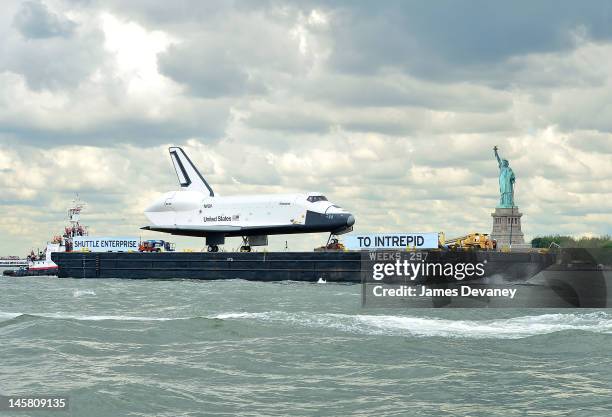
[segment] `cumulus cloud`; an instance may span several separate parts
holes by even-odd
[[[584,5],[569,1],[542,1],[535,3],[526,1],[503,4],[494,4],[485,0],[465,4],[452,1],[427,2],[414,1],[388,1],[385,7],[369,2],[339,2],[338,23],[332,26],[336,52],[332,57],[333,65],[346,73],[373,73],[389,67],[403,68],[422,78],[442,81],[451,80],[489,80],[496,84],[504,81],[490,78],[491,66],[502,64],[508,74],[514,69],[506,64],[507,59],[532,53],[565,52],[574,49],[575,35],[577,31],[597,40],[610,40],[612,32],[607,20],[612,8],[606,1],[594,1]]]
[[[169,48],[165,55],[160,58],[161,72],[178,82],[188,86],[190,91],[197,96],[214,98],[224,96],[265,93],[265,86],[259,82],[243,68],[231,54],[226,51],[219,50],[207,51],[200,47],[199,41]]]
[[[612,234],[612,116],[609,104],[612,92],[612,31],[606,17],[611,11],[607,2],[520,2],[511,4],[395,1],[375,5],[371,2],[317,1],[288,2],[108,1],[7,1],[0,20],[0,213],[2,217],[0,252],[22,252],[45,241],[62,223],[66,206],[77,191],[89,204],[86,219],[96,234],[139,234],[146,221],[141,211],[158,193],[177,188],[166,148],[171,145],[184,145],[218,195],[318,190],[356,214],[358,231],[445,231],[448,236],[474,230],[486,232],[492,227],[490,213],[497,201],[497,165],[491,150],[497,144],[517,174],[517,198],[528,237],[541,233]],[[272,237],[273,247],[310,248],[321,242],[322,236]],[[179,238],[181,244],[196,248],[202,242]]]
[[[21,6],[14,18],[14,23],[21,34],[25,37],[34,39],[38,38],[63,37],[69,37],[76,27],[76,23],[67,18],[50,11],[46,4],[39,1],[26,1]]]

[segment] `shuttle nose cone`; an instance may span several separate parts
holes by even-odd
[[[355,219],[353,215],[349,215],[347,218],[346,222],[349,227],[353,226],[355,222]]]

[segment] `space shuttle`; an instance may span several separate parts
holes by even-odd
[[[177,174],[180,190],[167,192],[145,209],[144,213],[151,224],[141,229],[186,236],[205,237],[209,252],[217,252],[227,237],[243,237],[243,245],[241,250],[250,251],[251,246],[265,246],[268,242],[268,235],[327,232],[331,235],[339,235],[351,231],[355,222],[354,216],[339,206],[331,202],[323,195],[317,192],[294,194],[240,195],[223,197],[217,196],[183,149],[179,147],[170,147],[169,151],[172,163]]]

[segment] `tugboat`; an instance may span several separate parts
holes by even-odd
[[[56,252],[68,252],[72,250],[73,245],[72,238],[78,236],[88,236],[87,228],[80,224],[80,214],[85,205],[84,203],[80,202],[78,196],[73,201],[72,205],[68,210],[68,215],[69,225],[65,227],[64,233],[53,237],[52,241],[47,243],[45,250],[36,254],[32,250],[27,259],[28,262],[27,266],[22,266],[18,269],[8,270],[3,271],[3,275],[8,276],[20,277],[25,276],[58,276],[58,267],[51,258],[51,253]]]

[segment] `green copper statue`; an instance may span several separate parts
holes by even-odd
[[[504,159],[500,159],[497,146],[493,148],[500,170],[499,179],[500,195],[500,201],[497,207],[502,208],[510,208],[514,207],[514,190],[515,176],[513,170],[510,168],[508,160]]]

